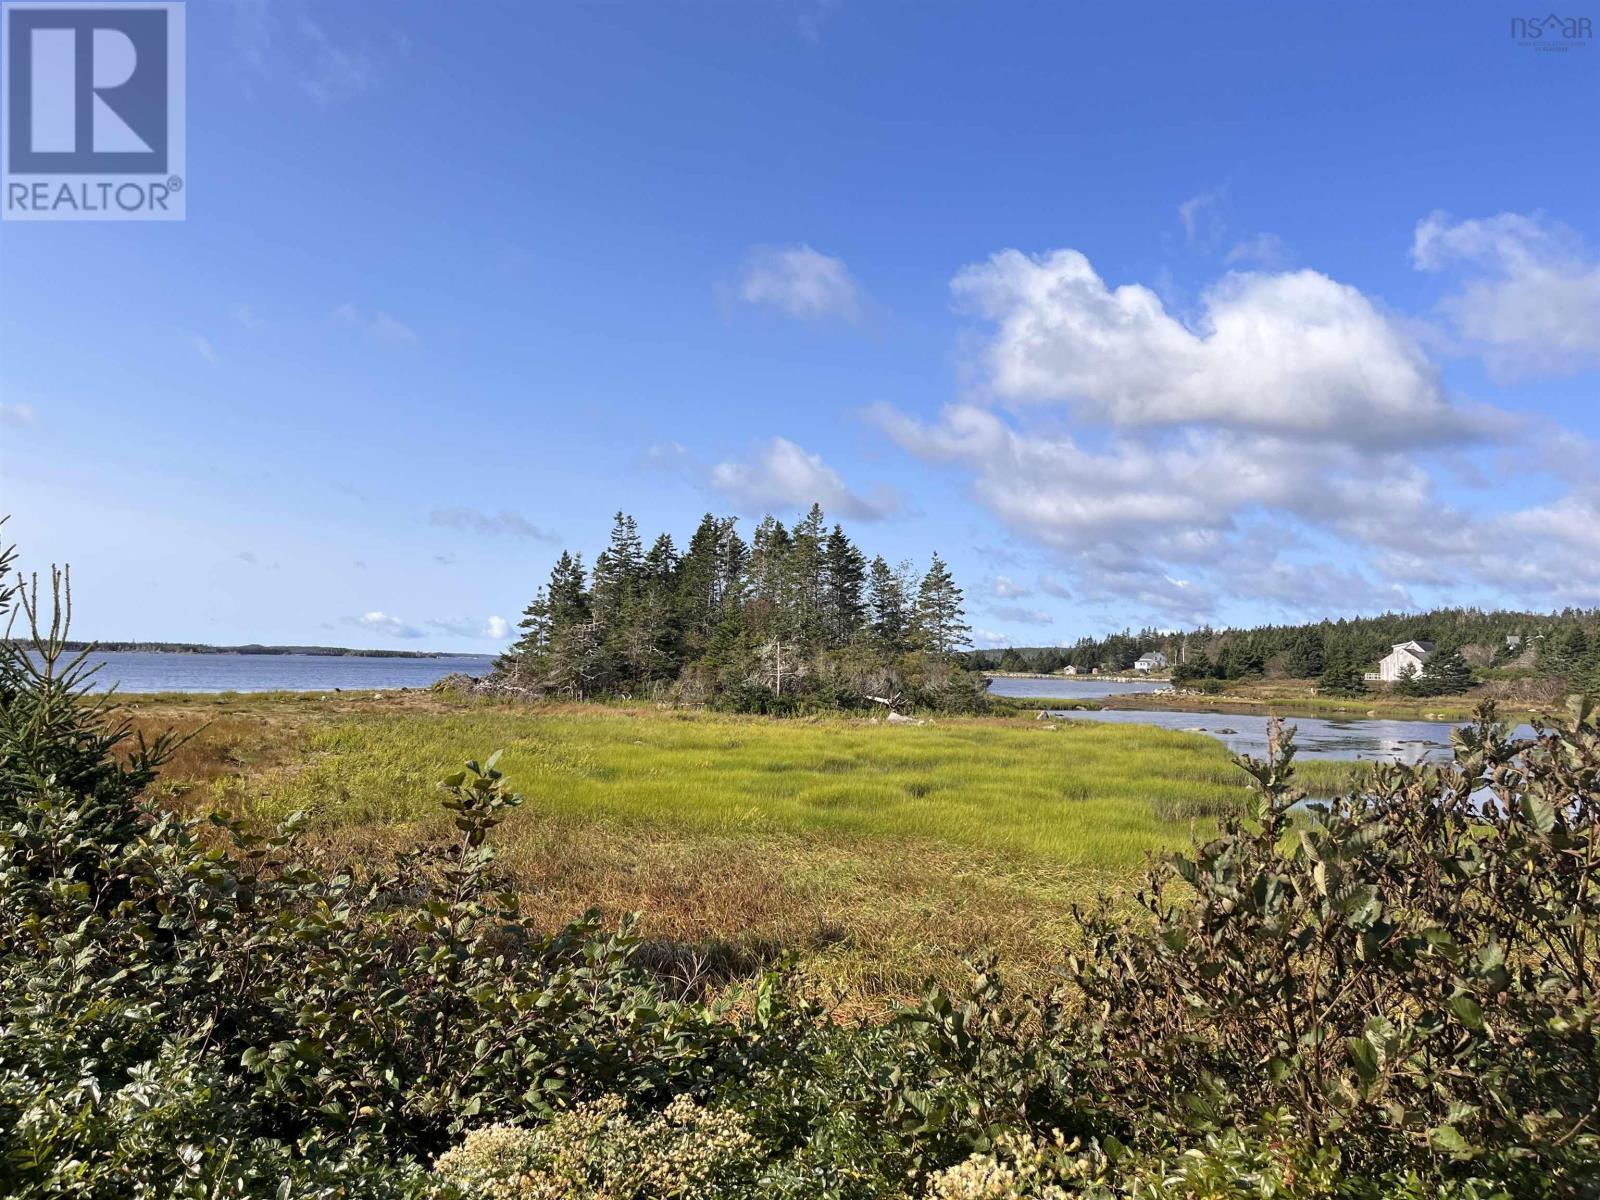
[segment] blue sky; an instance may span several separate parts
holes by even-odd
[[[82,636],[495,650],[563,544],[593,553],[618,507],[683,541],[703,511],[790,514],[817,498],[873,553],[953,563],[981,643],[1048,644],[1127,625],[1296,619],[1442,602],[1550,606],[1600,603],[1600,154],[1600,44],[1542,53],[1510,38],[1511,5],[1463,3],[1146,6],[806,3],[453,4],[190,0],[187,222],[0,225],[0,497],[28,563],[72,562]]]

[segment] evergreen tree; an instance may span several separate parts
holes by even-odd
[[[522,634],[496,661],[496,670],[521,672],[535,669],[548,648],[552,630],[551,611],[546,588],[541,586],[525,609],[518,626]]]
[[[1285,673],[1294,678],[1305,679],[1316,678],[1322,673],[1324,666],[1324,648],[1321,633],[1315,629],[1307,629],[1295,638],[1284,660]]]
[[[971,629],[965,623],[962,590],[957,586],[947,566],[936,552],[919,586],[916,610],[916,629],[919,642],[932,653],[943,655],[952,653],[968,643]]]
[[[1363,670],[1359,662],[1349,650],[1341,646],[1328,652],[1323,672],[1318,680],[1317,693],[1333,696],[1359,696],[1367,691]]]
[[[1393,691],[1397,694],[1403,696],[1418,696],[1426,694],[1423,687],[1422,678],[1414,664],[1408,663],[1400,672],[1393,685]]]
[[[564,551],[552,569],[547,595],[550,623],[552,633],[576,624],[587,622],[590,618],[590,597],[586,586],[587,578],[581,554],[572,554]]]
[[[826,583],[826,620],[829,643],[836,648],[850,644],[864,628],[866,606],[864,596],[866,565],[864,556],[850,541],[839,524],[835,524],[824,545],[824,571]]]
[[[868,573],[867,587],[870,628],[874,640],[884,649],[897,654],[905,648],[910,626],[906,594],[899,576],[880,555],[872,560]]]
[[[1474,685],[1471,670],[1458,648],[1436,654],[1428,663],[1422,681],[1425,685],[1424,695],[1457,694],[1467,691]]]

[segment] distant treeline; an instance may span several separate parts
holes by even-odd
[[[348,648],[318,646],[249,644],[229,646],[185,643],[129,641],[70,641],[65,644],[67,650],[74,653],[86,650],[113,652],[142,652],[217,655],[282,655],[338,657],[342,656],[388,658],[431,659],[457,656],[446,652]]]
[[[523,615],[521,638],[500,661],[497,683],[528,692],[578,698],[657,695],[745,711],[864,707],[878,701],[950,709],[982,706],[983,680],[965,670],[957,651],[968,643],[962,593],[937,553],[924,571],[864,555],[838,523],[829,528],[819,505],[789,527],[767,515],[746,540],[736,529],[736,518],[705,514],[681,553],[669,534],[660,534],[646,550],[633,517],[617,512],[608,545],[587,569],[582,554],[565,551]]]
[[[1026,670],[1052,674],[1072,665],[1081,671],[1126,672],[1144,653],[1162,651],[1178,677],[1234,679],[1274,672],[1291,677],[1330,680],[1333,690],[1350,690],[1397,643],[1410,640],[1431,641],[1441,662],[1463,655],[1476,667],[1524,669],[1530,674],[1563,678],[1580,688],[1600,688],[1600,609],[1569,609],[1545,613],[1448,608],[1416,613],[1395,613],[1294,625],[1269,625],[1237,630],[1202,627],[1188,631],[1128,630],[1102,638],[1083,638],[1069,647],[1022,647],[968,652],[967,660],[975,669]]]

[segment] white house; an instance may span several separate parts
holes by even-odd
[[[1434,643],[1430,641],[1411,640],[1393,645],[1389,654],[1379,661],[1379,678],[1386,682],[1398,682],[1410,667],[1412,675],[1422,675],[1425,671],[1425,664],[1434,652]]]
[[[1134,671],[1144,673],[1154,670],[1167,669],[1168,661],[1164,653],[1156,651],[1145,654],[1134,663]]]
[[[1075,665],[1068,664],[1063,670],[1062,674],[1069,676],[1075,676],[1079,674],[1079,668]]]

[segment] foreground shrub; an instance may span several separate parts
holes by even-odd
[[[1594,1187],[1600,1165],[1600,1053],[1594,1022],[1600,987],[1600,738],[1587,704],[1572,718],[1516,740],[1486,707],[1476,725],[1457,732],[1455,764],[1439,768],[1379,767],[1366,794],[1307,809],[1293,781],[1293,735],[1275,727],[1270,761],[1244,763],[1259,787],[1253,815],[1223,819],[1221,833],[1152,874],[1139,900],[1150,920],[1144,927],[1104,911],[1085,919],[1090,948],[1075,972],[1093,1014],[1092,1074],[1112,1113],[1134,1130],[1209,1131],[1239,1127],[1266,1109],[1293,1112],[1311,1141],[1341,1146],[1350,1171],[1376,1178],[1403,1162],[1443,1179],[1493,1178],[1523,1194],[1574,1194]]]
[[[499,1125],[471,1133],[462,1145],[439,1157],[435,1173],[467,1197],[503,1200],[649,1200],[656,1197],[702,1197],[708,1200],[749,1196],[761,1159],[760,1148],[744,1119],[733,1113],[703,1108],[687,1096],[677,1097],[660,1112],[631,1117],[622,1097],[610,1096],[560,1114],[533,1131]]]

